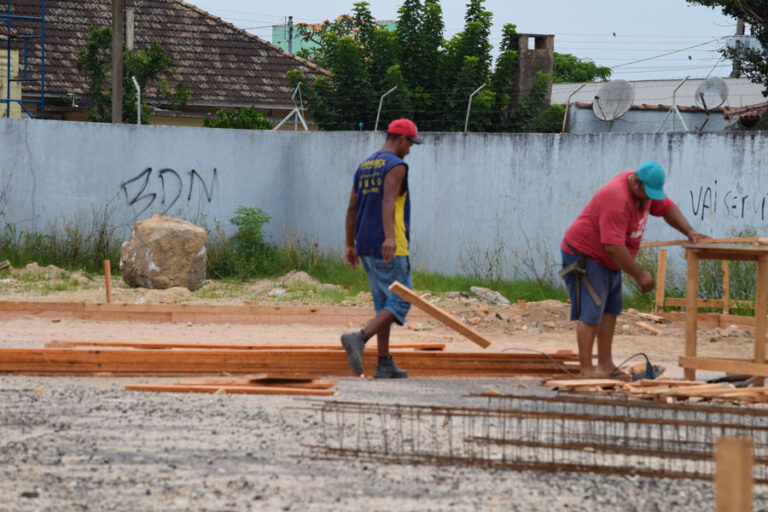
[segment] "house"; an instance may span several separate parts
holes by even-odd
[[[311,39],[306,39],[300,36],[297,27],[300,23],[295,24],[291,23],[282,25],[272,25],[272,31],[271,42],[284,50],[295,54],[303,50],[310,51],[319,47],[318,43]],[[393,20],[375,20],[374,23],[381,28],[394,32],[397,28],[397,21]]]
[[[186,2],[175,0],[125,0],[126,44],[129,48],[147,49],[154,40],[170,54],[176,72],[174,79],[187,85],[191,92],[188,104],[179,111],[165,110],[152,89],[141,93],[156,109],[152,124],[201,126],[206,116],[220,109],[251,106],[263,111],[273,123],[282,120],[295,106],[291,98],[293,92],[285,77],[287,70],[300,69],[308,80],[329,73],[314,64],[299,58]],[[87,120],[88,88],[85,77],[74,68],[78,55],[89,41],[89,27],[93,25],[104,28],[112,26],[112,0],[45,0],[45,118],[82,121]],[[32,17],[41,15],[41,0],[10,0],[12,14]],[[40,77],[40,39],[29,39],[29,62],[27,72],[30,77]],[[13,19],[11,33],[15,36],[40,32],[40,26],[32,21]],[[22,94],[25,99],[40,98],[39,82],[24,82]],[[19,60],[23,61],[24,48],[18,37],[11,37],[11,46],[20,52]],[[31,103],[28,107],[34,116],[39,117],[39,106]],[[0,5],[0,16],[7,13],[7,5]],[[8,43],[0,32],[0,48]]]
[[[724,102],[705,111],[696,100],[696,92],[706,79],[668,80],[649,80],[631,81],[634,97],[631,106],[622,116],[612,121],[601,120],[595,113],[595,99],[606,84],[598,82],[581,84],[575,83],[553,83],[551,104],[568,105],[566,130],[572,133],[595,133],[602,132],[623,133],[681,131],[721,131],[733,124],[731,109],[738,109],[763,102],[765,98],[762,94],[763,86],[756,84],[745,78],[723,78],[727,92]],[[677,107],[677,111],[672,109],[673,105]]]

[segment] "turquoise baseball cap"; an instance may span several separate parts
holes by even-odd
[[[640,166],[636,171],[637,176],[643,184],[647,195],[650,199],[659,200],[663,200],[666,196],[663,190],[665,179],[665,172],[661,165],[654,161],[647,161]]]

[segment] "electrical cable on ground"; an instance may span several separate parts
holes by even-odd
[[[556,360],[549,354],[543,351],[533,349],[519,348],[507,348],[509,349],[504,349],[500,352],[520,351],[531,352],[541,354],[545,356],[549,359],[563,371],[573,378],[578,378],[578,376],[569,371],[563,364]],[[641,353],[636,353],[622,361],[619,365],[615,366],[613,372],[620,371],[621,373],[620,367],[636,357],[641,356],[645,358],[647,368],[653,368],[650,360],[646,353],[640,352]]]

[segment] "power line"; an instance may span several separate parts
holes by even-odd
[[[638,63],[678,53],[699,47],[704,46],[723,39],[724,38],[717,38],[709,41],[688,47],[654,56],[649,57],[614,66],[611,68],[613,69]]]

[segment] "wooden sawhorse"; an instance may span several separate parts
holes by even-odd
[[[687,266],[685,354],[679,361],[680,366],[684,368],[684,379],[694,380],[696,369],[751,375],[762,377],[768,376],[768,367],[765,363],[766,343],[766,314],[768,310],[768,247],[762,246],[707,244],[684,244]],[[754,360],[718,358],[701,358],[696,356],[697,340],[697,304],[699,284],[699,262],[703,259],[728,261],[732,260],[757,261],[757,274],[755,302]],[[762,378],[755,385],[762,385]]]

